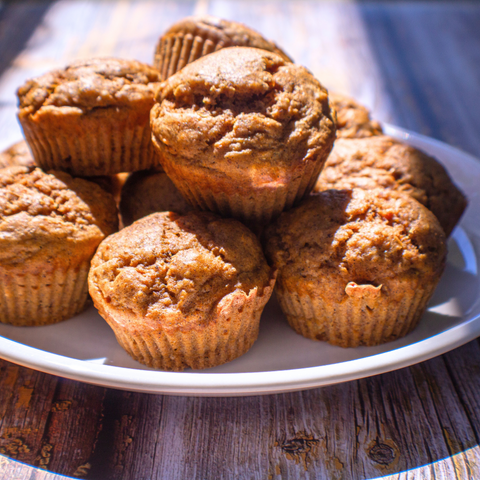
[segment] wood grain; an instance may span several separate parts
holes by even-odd
[[[192,478],[299,478],[307,471],[312,478],[373,478],[430,464],[438,478],[475,478],[480,473],[478,439],[480,410],[477,397],[467,398],[480,383],[480,369],[466,360],[480,357],[480,348],[476,341],[439,358],[396,372],[335,386],[295,393],[243,398],[202,398],[161,396],[109,390],[103,396],[103,389],[61,379],[55,395],[46,397],[44,391],[35,389],[28,396],[30,405],[42,405],[49,413],[40,438],[33,442],[24,428],[15,432],[22,442],[9,451],[21,450],[22,445],[37,445],[37,450],[53,444],[50,463],[42,465],[52,470],[81,478],[105,479]],[[11,384],[31,385],[31,377],[54,378],[2,362],[2,373],[11,377]],[[27,397],[8,398],[8,393],[1,401],[18,409]],[[3,441],[13,429],[2,422],[1,434]],[[61,422],[54,415],[70,415]],[[457,364],[466,368],[451,370]],[[10,384],[1,378],[2,385]]]
[[[0,479],[59,480],[65,476],[98,480],[189,479],[369,479],[383,477],[390,479],[480,479],[480,346],[476,340],[447,354],[415,366],[379,376],[303,392],[243,398],[203,398],[150,395],[102,388],[65,380],[0,361]],[[16,107],[15,88],[28,78],[81,57],[111,55],[150,62],[157,37],[173,22],[191,13],[208,13],[245,22],[285,48],[299,62],[307,66],[328,87],[352,95],[369,106],[376,117],[432,136],[480,156],[480,98],[478,91],[480,76],[480,6],[472,2],[369,2],[263,1],[63,1],[9,2],[0,4],[0,149],[22,137],[15,116]]]
[[[31,370],[25,369],[15,365],[2,362],[0,370],[0,383],[2,387],[0,391],[0,453],[14,459],[33,465],[40,453],[40,448],[56,384],[58,380],[51,376],[43,376]]]

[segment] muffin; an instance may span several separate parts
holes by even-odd
[[[435,159],[412,147],[384,135],[361,139],[338,139],[315,186],[316,191],[331,189],[356,188],[370,189],[380,187],[407,193],[425,206],[436,215],[447,236],[449,236],[467,206],[466,198],[451,180],[445,168]]]
[[[75,179],[62,172],[45,173],[34,167],[8,167],[0,171],[0,322],[21,326],[47,325],[66,319],[82,311],[86,305],[88,293],[87,278],[91,258],[102,239],[116,230],[118,222],[116,208],[112,197],[97,185],[82,179]]]
[[[407,334],[415,328],[423,314],[444,269],[447,249],[444,233],[435,216],[426,208],[408,195],[381,189],[369,191],[355,189],[351,190],[328,190],[311,196],[300,206],[282,214],[278,220],[266,230],[266,256],[278,271],[276,290],[277,297],[290,325],[297,333],[314,340],[322,340],[341,347],[371,346],[394,340]]]
[[[32,155],[29,147],[25,140],[22,140],[12,145],[12,146],[0,153],[0,168],[4,168],[10,166],[36,166],[35,162]],[[96,183],[105,190],[113,195],[117,203],[120,201],[120,196],[122,187],[126,180],[128,173],[120,173],[115,175],[105,176],[86,177],[86,180]]]
[[[44,170],[58,169],[76,176],[92,176],[107,175],[150,168],[159,163],[150,140],[149,113],[154,101],[154,91],[160,78],[159,71],[147,65],[136,61],[105,58],[79,61],[61,69],[55,70],[28,81],[18,89],[19,107],[18,117],[37,165]]]
[[[171,211],[183,215],[193,210],[193,208],[184,198],[164,171],[147,170],[133,173],[129,176],[123,187],[120,204],[120,211],[123,225],[126,226],[141,218],[156,212]]]
[[[170,27],[159,40],[154,54],[154,65],[161,73],[163,80],[174,74],[186,65],[203,56],[225,47],[240,46],[258,48],[276,53],[286,61],[291,62],[290,57],[272,42],[264,38],[257,32],[240,23],[221,19],[211,16],[194,16],[184,18]]]
[[[34,166],[35,164],[33,157],[27,143],[23,140],[12,145],[8,148],[0,153],[0,168],[3,168],[11,166]]]
[[[265,259],[259,243],[254,234],[239,222],[232,219],[223,219],[209,212],[193,212],[183,217],[169,211],[145,217],[103,241],[93,259],[89,279],[89,290],[96,307],[113,330],[120,345],[137,361],[158,369],[180,371],[187,367],[201,369],[215,366],[230,361],[246,352],[257,339],[260,315],[272,292],[275,278]]]
[[[157,94],[151,117],[153,143],[159,152],[164,169],[185,198],[197,209],[212,211],[242,220],[253,228],[267,223],[284,209],[289,208],[310,192],[332,147],[335,136],[335,125],[329,105],[327,91],[305,68],[285,61],[276,54],[255,48],[235,47],[220,50],[191,63],[163,83]]]
[[[379,123],[370,118],[370,114],[368,109],[351,98],[347,96],[334,92],[329,92],[330,103],[337,113],[337,138],[360,138],[369,137],[382,134],[382,129]]]

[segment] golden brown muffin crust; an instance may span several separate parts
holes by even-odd
[[[126,226],[143,217],[156,212],[171,211],[183,216],[194,209],[184,198],[165,172],[159,172],[155,170],[133,172],[128,178],[122,189],[120,208],[123,224]]]
[[[278,299],[289,323],[296,332],[310,339],[321,340],[344,347],[371,346],[394,340],[407,334],[416,327],[439,280],[445,266],[446,244],[444,232],[433,214],[414,199],[402,193],[380,189],[368,191],[355,190],[329,190],[313,195],[300,206],[281,215],[277,222],[266,231],[266,254],[278,272],[276,287]]]
[[[192,213],[182,217],[170,212],[151,214],[102,242],[93,260],[90,275],[90,287],[111,307],[138,315],[146,325],[161,321],[164,328],[177,328],[190,329],[208,322],[209,316],[220,300],[235,290],[247,292],[255,288],[264,289],[271,280],[271,272],[256,237],[238,221],[221,218],[208,212]]]
[[[25,140],[21,140],[2,152],[0,152],[0,168],[3,168],[11,166],[24,166],[29,167],[36,166],[35,162],[29,147]],[[113,195],[118,203],[120,199],[120,193],[123,185],[129,173],[120,173],[112,176],[100,176],[86,177],[85,179],[95,183],[102,187],[104,190]]]
[[[149,66],[139,62],[109,58],[77,61],[63,69],[54,70],[27,82],[18,89],[19,106],[18,117],[37,165],[46,170],[61,170],[77,176],[101,176],[155,167],[158,162],[151,140],[149,117],[154,101],[154,92],[159,84],[159,72]]]
[[[329,92],[330,103],[337,113],[337,138],[363,138],[382,134],[382,129],[380,125],[377,121],[371,119],[369,110],[364,106],[360,104],[350,97],[334,92]]]
[[[0,168],[3,168],[11,166],[34,166],[35,164],[33,157],[26,141],[22,140],[12,145],[8,148],[0,153]]]
[[[442,273],[446,255],[445,235],[434,215],[411,197],[395,192],[378,189],[366,192],[360,189],[348,190],[329,190],[312,195],[298,207],[282,214],[275,224],[269,227],[266,234],[266,255],[279,270],[280,276],[288,278],[318,279],[324,275],[329,282],[336,277],[342,279],[338,293],[342,294],[348,282],[378,286],[400,276],[421,274],[428,278],[438,278]]]
[[[236,47],[221,50],[198,60],[189,65],[166,81],[156,97],[157,103],[152,110],[151,121],[154,142],[163,153],[185,164],[201,165],[222,175],[227,174],[235,177],[240,185],[244,181],[251,184],[285,183],[287,174],[311,161],[322,162],[330,150],[335,136],[335,127],[329,105],[327,92],[315,78],[303,67],[289,63],[273,53],[253,48]]]
[[[20,115],[33,115],[40,109],[50,107],[68,107],[77,108],[84,113],[94,109],[109,107],[129,107],[138,103],[152,100],[156,83],[160,81],[159,71],[143,63],[132,60],[123,60],[111,58],[99,58],[78,61],[62,69],[55,70],[28,81],[18,89],[17,93],[19,100]]]
[[[380,187],[403,192],[411,196],[424,205],[435,214],[448,236],[460,218],[467,204],[466,199],[462,193],[451,180],[445,168],[435,159],[412,147],[384,135],[361,139],[338,139],[327,161],[315,187],[315,191],[326,190],[332,188],[352,188],[357,187],[365,189]]]
[[[26,261],[40,260],[44,258],[46,263],[61,256],[65,257],[74,252],[78,256],[92,256],[99,242],[106,236],[116,231],[118,224],[117,211],[112,197],[98,186],[83,179],[73,178],[62,172],[43,173],[39,168],[10,167],[0,171],[0,259],[3,265],[12,264],[20,264]],[[84,244],[84,252],[80,249]]]

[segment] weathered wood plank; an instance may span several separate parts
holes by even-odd
[[[80,478],[87,477],[90,467],[89,461],[96,444],[97,437],[102,426],[104,389],[40,373],[0,360],[0,453],[12,459],[42,468]]]
[[[52,399],[58,379],[52,376],[48,376],[32,370],[23,368],[0,360],[0,453],[14,459],[33,465],[40,454],[42,439],[48,418]]]
[[[372,478],[410,469],[420,472],[436,472],[437,478],[468,478],[469,472],[478,471],[479,452],[475,448],[480,427],[477,417],[468,420],[463,400],[455,393],[456,388],[444,364],[451,361],[448,354],[413,368],[341,385],[295,393],[258,397],[236,398],[195,398],[155,396],[108,390],[105,407],[108,411],[92,462],[91,478],[129,479],[168,478],[300,478],[308,472],[309,478],[336,478],[343,479]],[[472,343],[454,352],[464,358],[480,358],[478,342]],[[468,372],[471,383],[478,385],[479,378]],[[464,452],[469,452],[473,460],[466,462]],[[106,456],[109,462],[103,463],[97,461]],[[472,406],[477,412],[478,404],[475,399]],[[421,467],[434,463],[426,469]]]
[[[2,47],[0,51],[0,75],[12,62],[23,49],[31,35],[35,30],[41,21],[45,13],[50,7],[51,1],[46,0],[41,2],[32,1],[14,2],[6,2],[0,9],[0,43]]]
[[[86,478],[91,467],[90,458],[95,447],[98,436],[102,427],[103,412],[103,400],[107,389],[63,379],[60,379],[51,405],[49,418],[42,440],[42,446],[41,453],[45,454],[39,459],[37,465],[52,471],[61,473],[78,478]]]
[[[478,135],[480,120],[476,113],[480,107],[478,88],[480,77],[478,66],[480,59],[480,39],[478,32],[480,21],[480,8],[472,2],[462,2],[445,4],[420,2],[405,4],[367,4],[359,8],[370,39],[370,45],[377,65],[381,70],[386,96],[390,98],[395,123],[405,127],[445,141],[476,155],[480,155],[480,140]]]

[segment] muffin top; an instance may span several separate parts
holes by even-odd
[[[266,231],[266,255],[285,277],[309,279],[327,278],[331,275],[344,278],[344,285],[351,281],[358,284],[371,283],[378,285],[390,279],[407,275],[439,276],[443,270],[446,254],[445,235],[436,218],[431,212],[408,195],[381,189],[368,191],[355,189],[351,190],[330,190],[313,194],[298,207],[283,213]]]
[[[223,219],[209,212],[192,212],[183,217],[171,212],[166,212],[149,215],[104,240],[93,257],[89,280],[91,294],[97,303],[99,298],[111,308],[118,309],[140,317],[144,323],[161,321],[165,327],[194,326],[196,318],[200,323],[208,321],[210,315],[224,297],[237,290],[248,293],[257,287],[261,293],[271,279],[271,270],[266,261],[259,243],[254,234],[238,221],[230,219]]]
[[[465,197],[452,181],[444,167],[435,159],[412,147],[384,135],[361,139],[338,139],[327,161],[315,187],[316,191],[334,188],[352,188],[357,187],[365,189],[381,187],[403,192],[408,194],[424,205],[435,214],[448,236],[461,216],[467,204]]]
[[[66,107],[77,108],[84,113],[97,108],[114,107],[128,107],[138,103],[151,102],[153,98],[156,82],[160,82],[160,75],[158,71],[146,64],[131,60],[124,60],[112,58],[100,58],[78,61],[73,63],[62,69],[50,71],[39,77],[29,80],[17,90],[21,115],[33,115],[43,108],[54,107]]]
[[[292,61],[288,55],[273,42],[266,39],[260,34],[243,24],[207,15],[208,16],[195,16],[187,17],[172,25],[164,34],[160,39],[156,51],[156,62],[159,61],[160,48],[162,41],[166,40],[170,37],[174,37],[180,34],[185,35],[189,34],[193,37],[200,37],[205,40],[211,40],[215,46],[215,51],[226,47],[237,46],[241,46],[257,48],[273,52],[280,56],[286,61]]]
[[[9,167],[0,170],[0,260],[3,265],[20,264],[26,261],[39,260],[48,263],[63,261],[71,255],[88,258],[92,256],[98,243],[106,236],[116,231],[118,224],[117,212],[113,198],[96,184],[79,178],[74,178],[63,172],[45,173],[36,167]]]
[[[363,138],[382,134],[382,128],[378,122],[371,119],[370,114],[368,109],[351,98],[347,96],[334,92],[329,92],[330,103],[337,113],[337,138]]]
[[[238,178],[248,176],[254,182],[282,182],[284,169],[302,168],[309,162],[323,162],[331,149],[335,135],[335,126],[328,100],[327,90],[303,67],[287,62],[276,54],[255,48],[234,47],[220,50],[191,63],[163,83],[156,96],[157,103],[152,110],[151,121],[154,142],[163,154],[182,164],[202,167]]]
[[[124,226],[129,225],[138,219],[156,212],[170,211],[182,215],[192,211],[193,207],[188,203],[164,171],[147,170],[145,171],[140,171],[130,174],[122,189],[120,205],[120,211]]]
[[[33,157],[26,141],[22,140],[12,145],[7,149],[1,152],[0,153],[0,168],[3,168],[11,166],[34,166],[35,164]]]

